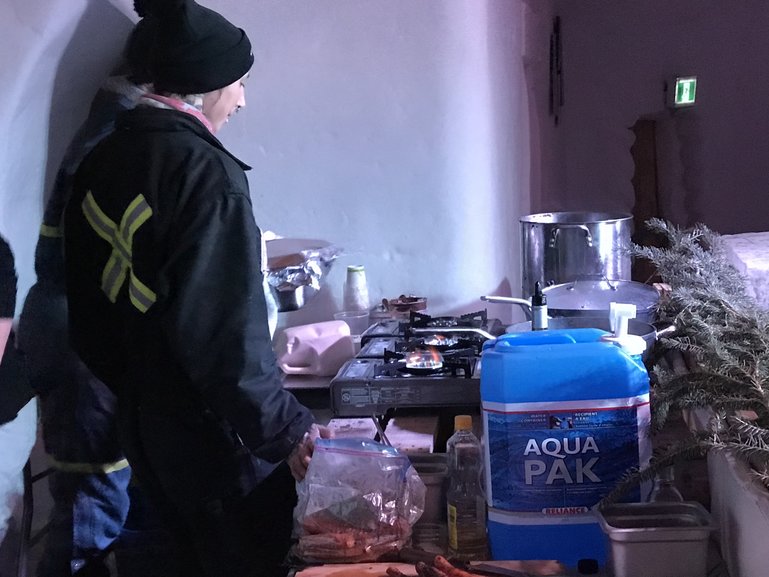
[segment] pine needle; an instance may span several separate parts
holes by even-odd
[[[634,246],[632,252],[635,257],[647,259],[655,266],[662,281],[671,287],[670,294],[661,300],[658,312],[660,320],[676,324],[676,333],[658,340],[656,354],[658,361],[670,353],[681,355],[687,360],[689,371],[671,370],[669,363],[659,362],[652,371],[652,433],[661,431],[671,414],[681,409],[709,408],[713,413],[712,431],[706,435],[696,436],[670,448],[643,471],[629,471],[618,485],[600,504],[607,504],[618,498],[635,484],[650,480],[662,469],[676,461],[712,450],[730,449],[749,462],[765,463],[769,458],[769,313],[759,308],[746,289],[746,281],[731,264],[722,237],[702,224],[684,230],[662,219],[652,219],[646,223],[650,230],[665,239],[667,245],[663,247]],[[758,418],[751,421],[735,416],[739,411],[752,410]],[[763,465],[755,475],[769,483],[769,472]]]

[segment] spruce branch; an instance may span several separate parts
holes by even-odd
[[[704,435],[692,435],[692,437],[672,444],[663,450],[655,453],[648,467],[642,469],[638,468],[633,468],[627,471],[611,491],[599,501],[597,508],[601,509],[610,504],[617,502],[636,486],[643,483],[653,481],[661,470],[683,460],[691,460],[703,456],[713,445],[713,439]]]
[[[676,333],[657,341],[657,358],[665,358],[666,351],[685,356],[689,372],[668,369],[660,364],[652,370],[653,412],[652,431],[659,431],[674,410],[707,407],[714,411],[714,431],[706,443],[701,439],[692,445],[701,448],[733,449],[745,459],[769,459],[769,313],[759,308],[746,289],[746,281],[729,262],[726,245],[719,235],[702,224],[683,230],[662,219],[652,219],[646,223],[649,229],[665,240],[665,247],[633,247],[633,256],[650,260],[665,284],[670,285],[670,293],[659,303],[659,319],[676,324]],[[758,417],[751,422],[732,415],[741,410],[752,410]]]

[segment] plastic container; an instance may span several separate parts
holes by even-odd
[[[426,489],[424,512],[412,530],[412,544],[417,548],[437,554],[446,555],[447,551],[447,509],[446,505],[448,466],[446,453],[415,453],[409,455],[409,459],[425,485]]]
[[[340,320],[335,320],[287,328],[280,336],[276,346],[279,367],[287,374],[298,374],[322,376],[334,376],[342,365],[356,354],[348,323]]]
[[[334,319],[338,321],[343,321],[349,326],[350,334],[354,337],[358,337],[369,327],[370,317],[368,310],[354,310],[352,311],[341,311],[334,314]]]
[[[343,290],[343,307],[345,311],[364,311],[368,312],[370,307],[368,289],[364,265],[351,265],[347,267],[346,279]]]
[[[484,492],[482,486],[483,462],[483,450],[479,440],[472,431],[472,417],[468,415],[457,415],[455,419],[455,433],[447,440],[448,472],[447,507],[448,527],[448,553],[452,558],[467,561],[488,559],[488,541],[486,531],[486,505]]]
[[[598,514],[600,524],[610,544],[610,564],[613,577],[706,577],[708,540],[713,527],[711,517],[701,504],[694,502],[636,503],[610,505]]]
[[[648,436],[640,433],[649,421],[649,382],[646,370],[638,355],[630,355],[615,343],[601,341],[609,333],[596,329],[548,330],[508,334],[486,344],[482,358],[481,391],[486,447],[488,526],[492,559],[556,559],[568,565],[576,565],[581,559],[594,559],[603,565],[606,560],[605,540],[592,507],[615,486],[627,469],[648,463],[651,449]],[[641,500],[639,489],[629,494],[628,500]]]

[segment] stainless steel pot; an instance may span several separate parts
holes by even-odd
[[[649,285],[632,281],[609,281],[605,279],[585,278],[579,280],[546,288],[543,292],[547,300],[548,313],[549,317],[600,317],[609,319],[610,302],[636,304],[636,319],[643,322],[652,323],[656,317],[656,307],[659,297],[658,291]],[[530,301],[513,297],[483,296],[480,299],[490,302],[515,304],[523,307],[530,319]]]
[[[636,305],[636,320],[651,323],[656,319],[656,309],[659,298],[659,293],[654,287],[642,283],[631,281],[611,281],[604,279],[596,279],[587,278],[549,287],[543,291],[547,299],[548,315],[555,317],[608,317],[611,302],[627,303]]]
[[[522,257],[522,297],[527,298],[533,294],[535,281],[541,281],[543,286],[556,285],[575,280],[581,276],[595,274],[607,279],[631,280],[631,258],[629,250],[631,239],[633,220],[632,215],[621,213],[586,212],[553,212],[527,215],[520,218]]]

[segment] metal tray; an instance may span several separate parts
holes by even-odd
[[[614,577],[705,577],[707,572],[707,552],[709,535],[714,528],[711,516],[700,503],[693,502],[657,502],[653,503],[634,503],[610,505],[598,513],[599,522],[609,541],[610,563]]]
[[[710,515],[701,504],[694,502],[654,502],[652,503],[631,503],[611,505],[599,512],[599,519],[603,529],[613,540],[630,541],[646,540],[646,535],[652,535],[655,540],[665,535],[667,539],[687,540],[707,538],[709,532],[713,529]]]

